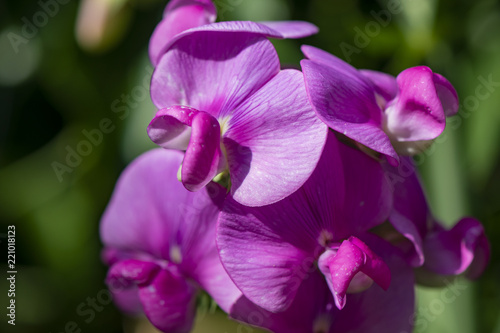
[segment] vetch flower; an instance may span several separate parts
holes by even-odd
[[[416,170],[410,158],[404,156],[402,160],[405,170],[405,177],[401,177],[398,168],[385,164],[389,179],[391,179],[394,186],[394,207],[389,217],[389,221],[397,233],[392,232],[387,228],[381,233],[384,234],[405,251],[408,262],[415,267],[421,267],[417,270],[419,282],[431,284],[435,281],[439,282],[439,276],[453,276],[462,274],[471,279],[479,277],[487,266],[490,254],[489,244],[485,234],[484,229],[479,221],[470,217],[463,218],[452,228],[448,230],[440,224],[432,214],[429,207]]]
[[[366,70],[358,70],[336,57],[322,50],[309,46],[303,46],[302,50],[308,59],[301,60],[301,64],[304,74],[308,95],[319,117],[331,128],[375,151],[386,155],[395,160],[399,160],[398,154],[405,155],[414,155],[426,149],[444,130],[447,116],[455,114],[458,110],[458,99],[456,91],[447,79],[424,66],[415,67],[404,70],[395,78],[387,74]]]
[[[126,311],[134,311],[142,310],[153,324],[164,332],[190,332],[196,308],[196,295],[200,289],[206,290],[226,312],[241,295],[227,275],[220,262],[215,243],[215,230],[218,213],[226,193],[224,189],[213,183],[205,190],[194,193],[186,191],[176,178],[176,171],[182,159],[182,152],[157,149],[144,154],[127,167],[121,176],[101,222],[101,237],[105,245],[104,258],[111,267],[108,273],[107,281],[119,306]]]
[[[151,38],[149,46],[149,53],[151,61],[155,67],[160,59],[180,33],[190,29],[210,24],[215,22],[217,15],[217,11],[215,6],[211,0],[171,0],[164,10],[162,21],[156,27]],[[277,38],[302,38],[317,33],[319,29],[314,25],[308,22],[298,21],[254,22],[249,22],[241,21],[239,22],[233,22],[221,23],[214,25],[217,29],[225,29],[234,30],[236,25],[240,31],[252,32],[257,25],[268,37]]]
[[[186,150],[180,173],[182,182],[189,191],[198,191],[218,175],[230,178],[230,190],[235,200],[249,206],[260,206],[279,201],[295,191],[307,180],[317,164],[326,139],[327,127],[316,116],[308,101],[301,72],[296,70],[280,70],[280,64],[275,49],[266,37],[266,27],[252,22],[224,22],[220,24],[206,25],[181,34],[162,57],[153,75],[151,87],[151,94],[154,104],[160,109],[148,127],[148,133],[152,141],[165,148]]]
[[[251,311],[258,311],[258,306],[273,314],[262,312],[262,323],[250,322],[255,325],[265,327],[277,332],[397,332],[410,328],[408,318],[413,311],[413,276],[410,266],[405,263],[400,250],[381,239],[366,232],[385,221],[392,207],[392,195],[381,165],[375,160],[358,150],[339,143],[331,131],[323,154],[312,176],[299,190],[279,202],[264,207],[245,207],[228,196],[220,215],[217,233],[217,242],[222,263],[237,286],[248,299],[257,306]],[[244,316],[253,306],[245,300],[239,300],[231,310],[233,318],[249,322]],[[354,318],[364,318],[353,323]]]

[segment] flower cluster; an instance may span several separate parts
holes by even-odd
[[[152,141],[162,147],[139,156],[122,174],[101,222],[104,261],[111,266],[106,280],[114,293],[116,303],[127,313],[143,312],[156,327],[164,332],[190,332],[196,311],[196,298],[205,290],[231,318],[275,332],[399,332],[412,330],[415,283],[436,285],[453,276],[478,277],[485,268],[489,257],[489,245],[480,222],[472,218],[464,218],[448,231],[432,216],[410,155],[423,151],[443,132],[447,118],[458,111],[458,94],[446,78],[423,66],[406,69],[395,78],[385,73],[356,69],[331,54],[311,46],[303,46],[302,70],[281,69],[278,55],[268,38],[301,38],[318,32],[315,26],[306,22],[216,22],[216,8],[210,0],[171,0],[150,42],[150,58],[155,67],[151,85],[151,97],[158,110],[147,130]],[[401,164],[412,172],[400,175]]]

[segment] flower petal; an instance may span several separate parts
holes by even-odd
[[[455,115],[458,112],[459,106],[458,94],[452,84],[444,77],[437,73],[433,73],[433,79],[436,89],[439,98],[442,104],[444,112],[447,117]]]
[[[337,252],[329,250],[322,254],[318,261],[318,266],[325,276],[332,293],[334,297],[337,308],[342,310],[346,303],[346,296],[347,290],[351,281],[357,273],[361,271],[361,267],[365,261],[365,257],[363,251],[348,241],[344,241]]]
[[[179,275],[163,268],[149,285],[139,286],[139,296],[144,309],[145,314],[154,326],[163,332],[172,332],[187,333],[191,331],[196,311],[196,288]]]
[[[331,294],[321,274],[315,271],[301,285],[293,302],[289,308],[283,312],[276,313],[272,313],[259,307],[244,297],[240,298],[231,309],[230,317],[234,319],[251,325],[268,329],[273,332],[278,333],[283,333],[298,332],[305,333],[330,332],[327,330],[319,330],[324,327],[324,321],[327,321],[327,326],[332,319],[324,315],[332,308],[329,302],[333,303]]]
[[[386,163],[384,165],[387,177],[390,181],[394,190],[394,207],[389,217],[389,221],[394,227],[398,231],[413,244],[412,248],[406,251],[406,257],[413,267],[418,267],[422,265],[424,261],[424,254],[422,241],[431,227],[432,217],[419,179],[417,170],[411,157],[401,157],[400,164],[397,168]]]
[[[372,279],[385,290],[389,289],[390,281],[390,271],[386,263],[367,246],[367,245],[357,238],[352,236],[347,240],[343,241],[337,251],[328,250],[322,254],[318,261],[318,265],[323,274],[324,274],[333,295],[337,309],[343,309],[346,303],[346,294],[350,285],[356,274],[362,272]]]
[[[302,238],[294,233],[293,227],[283,228],[280,235],[270,222],[272,221],[284,227],[284,223],[290,213],[286,211],[287,207],[278,203],[273,205],[256,208],[252,208],[240,205],[231,198],[227,198],[223,211],[220,216],[217,237],[217,242],[222,263],[236,285],[250,301],[267,310],[275,312],[285,310],[293,300],[302,280],[314,263],[314,258],[309,258],[307,252],[314,252],[314,241]],[[293,243],[303,244],[310,251],[304,251]],[[304,267],[301,271],[300,267]]]
[[[144,313],[143,307],[138,294],[138,290],[136,286],[134,286],[126,289],[112,290],[111,291],[113,297],[113,301],[119,309],[125,313],[131,316],[137,316]]]
[[[253,34],[204,31],[200,31],[186,36],[177,40],[172,47],[162,58],[153,74],[151,85],[151,96],[154,103],[159,109],[176,105],[183,105],[207,112],[217,118],[223,117],[234,109],[244,100],[254,93],[279,72],[280,68],[279,60],[275,50],[271,43],[263,37]]]
[[[278,201],[296,191],[309,177],[314,170],[319,159],[326,139],[327,127],[317,118],[308,102],[301,73],[295,70],[283,70],[258,91],[234,110],[228,121],[227,128],[223,141],[226,148],[232,186],[231,191],[235,200],[249,206],[262,206]]]
[[[107,276],[108,281],[120,280],[121,278],[136,284],[139,285],[149,284],[152,279],[156,276],[161,268],[160,266],[152,262],[148,262],[132,259],[120,261],[113,265],[110,269]]]
[[[224,157],[220,149],[220,127],[218,121],[213,117],[207,113],[203,112],[199,112],[192,118],[192,128],[191,137],[184,158],[182,166],[181,177],[183,185],[190,191],[196,191],[202,188],[206,185],[215,177],[218,172],[219,164]]]
[[[390,278],[390,271],[386,263],[368,246],[357,237],[351,236],[348,241],[357,247],[364,253],[365,259],[363,266],[361,267],[361,271],[371,278],[381,287],[385,290],[389,288],[391,279]]]
[[[344,149],[336,139],[334,134],[330,132],[321,158],[313,174],[301,188],[286,198],[273,204],[260,207],[250,207],[241,205],[232,198],[227,198],[219,218],[217,242],[222,263],[237,286],[248,299],[263,308],[273,312],[282,311],[290,306],[302,281],[310,275],[310,269],[328,243],[350,236],[353,232],[364,231],[384,221],[389,213],[390,197],[385,195],[385,179],[380,165],[362,152],[353,149],[345,154],[345,162],[347,167],[358,166],[361,175],[344,171],[344,160],[339,152]],[[356,189],[356,185],[363,183],[370,191]],[[367,210],[358,204],[364,201]],[[352,190],[346,191],[347,186],[354,186]],[[389,204],[384,202],[388,198]],[[377,195],[374,200],[373,193]]]
[[[154,279],[172,279],[168,277],[159,277],[157,261],[163,268],[166,262],[175,267],[178,276],[173,280],[179,280],[181,275],[186,279],[197,283],[202,287],[227,311],[241,294],[230,279],[221,264],[215,242],[215,231],[218,214],[226,195],[227,190],[214,183],[209,183],[206,188],[195,193],[187,191],[177,179],[176,172],[184,154],[176,151],[157,149],[144,154],[134,161],[122,174],[101,222],[101,236],[106,247],[102,258],[113,267],[109,274],[110,288],[113,293],[117,293],[122,308],[128,311],[137,310],[137,303],[129,301],[136,284],[145,285],[154,284]],[[174,285],[181,285],[180,281],[173,281]]]
[[[192,108],[181,106],[173,106],[171,107],[159,110],[147,128],[148,135],[153,142],[162,147],[168,149],[173,149],[186,150],[188,146],[190,135],[191,137],[191,128],[193,117],[200,112]]]
[[[319,31],[318,27],[311,23],[303,21],[262,21],[257,23],[264,25],[279,33],[268,37],[279,38],[288,38],[293,39],[306,37],[318,33]],[[277,36],[280,35],[280,37]]]
[[[137,283],[133,280],[136,279],[142,282],[148,282],[156,275],[160,267],[153,263],[127,259],[123,260],[117,261],[111,265],[111,268],[107,274],[106,283],[113,296],[114,303],[124,312],[134,315],[143,313],[143,309],[138,294]]]
[[[389,101],[396,97],[398,93],[398,87],[397,83],[396,78],[391,75],[381,72],[370,70],[359,70],[360,73],[371,81],[375,86],[377,93],[381,95],[386,101]]]
[[[389,139],[382,129],[382,111],[376,103],[374,85],[353,68],[339,59],[331,60],[332,56],[328,56],[321,53],[321,62],[306,60],[301,60],[308,96],[319,118],[334,130],[376,151],[398,159],[397,155],[392,146]]]
[[[172,0],[168,4],[164,13],[164,17],[154,30],[149,45],[149,53],[150,59],[154,67],[158,63],[161,56],[165,53],[166,49],[173,37],[182,32],[188,29],[215,22],[216,18],[216,9],[211,0]]]
[[[337,235],[343,234],[344,237],[368,230],[384,222],[391,212],[393,203],[392,189],[385,175],[384,170],[379,162],[370,157],[367,154],[339,142],[338,147],[340,154],[345,182],[344,194],[345,196],[343,203],[336,208],[336,215],[339,214],[344,220],[344,224],[337,220],[339,225],[348,224],[344,228],[338,227]],[[330,170],[332,170],[332,164],[330,164]],[[325,169],[324,174],[328,174]]]
[[[143,310],[154,326],[165,332],[189,332],[193,322],[195,311],[195,300],[196,288],[190,284],[179,274],[175,268],[171,266],[163,269],[156,263],[137,260],[123,260],[113,265],[108,273],[107,282],[111,289],[114,293],[122,296],[121,291],[126,282],[133,284],[125,290],[130,292],[134,291],[138,294]],[[120,289],[115,287],[119,285],[123,286]]]
[[[224,32],[228,33],[233,32],[247,34],[252,34],[257,37],[264,37],[281,39],[284,38],[302,38],[314,34],[318,32],[318,28],[309,22],[299,21],[266,22],[239,21],[225,21],[205,25],[197,27],[184,31],[171,40],[164,50],[168,49],[178,40],[186,36],[202,32]]]
[[[192,278],[211,296],[222,310],[228,313],[233,305],[242,297],[242,294],[228,275],[221,263],[217,249],[213,249],[202,261],[198,261],[194,269],[191,274]]]
[[[101,237],[107,249],[112,249],[119,254],[112,262],[122,259],[129,259],[137,256],[160,259],[178,263],[187,271],[193,271],[192,266],[205,258],[210,248],[215,249],[215,230],[219,209],[225,197],[226,191],[221,186],[211,183],[204,190],[194,193],[187,191],[177,179],[177,171],[184,155],[174,150],[155,149],[140,156],[125,169],[118,181],[112,197],[101,221]]]
[[[349,300],[344,308],[336,316],[331,332],[355,332],[372,333],[385,332],[389,333],[412,332],[412,320],[415,310],[414,281],[414,275],[411,267],[406,264],[399,250],[388,243],[372,235],[366,234],[360,237],[388,266],[392,275],[390,287],[386,291],[374,284],[367,290],[363,292],[349,295]]]
[[[113,195],[102,218],[100,227],[102,239],[107,248],[113,248],[125,251],[132,251],[143,252],[159,258],[168,258],[169,248],[169,240],[174,237],[175,231],[185,218],[179,213],[179,205],[188,201],[189,193],[176,178],[176,174],[184,156],[181,152],[156,149],[142,155],[129,165],[122,174],[116,185]]]
[[[427,67],[422,66],[407,69],[400,73],[397,78],[397,82],[399,87],[399,94],[385,110],[386,118],[386,127],[392,139],[397,142],[407,142],[433,140],[441,134],[445,126],[445,116],[442,105],[435,87],[433,72]]]
[[[374,333],[384,332],[391,333],[410,332],[412,329],[411,320],[415,310],[414,285],[414,278],[412,269],[406,264],[397,248],[382,240],[366,233],[361,239],[378,254],[389,267],[393,278],[390,286],[386,292],[376,284],[363,292],[349,295],[349,301],[342,310],[338,310],[333,303],[333,298],[319,272],[315,271],[302,283],[294,301],[287,310],[277,313],[270,313],[258,307],[245,298],[241,298],[232,309],[230,314],[233,318],[252,325],[265,328],[277,333],[299,332],[304,333],[328,332],[343,333],[353,332]]]
[[[404,215],[402,215],[399,211],[395,210],[391,214],[389,218],[392,225],[398,232],[411,242],[411,246],[410,247],[399,244],[402,247],[404,247],[405,255],[408,263],[413,267],[418,267],[422,266],[425,260],[423,249],[423,242],[422,237],[417,228],[416,223],[410,220]]]
[[[472,278],[478,277],[485,269],[489,259],[490,254],[489,245],[482,226],[480,222],[472,218],[464,218],[457,223],[451,230],[439,230],[427,236],[424,242],[424,250],[426,257],[424,268],[441,275],[458,275],[466,272]],[[474,268],[469,271],[468,268]]]
[[[305,56],[310,60],[316,63],[326,66],[331,67],[344,74],[344,75],[358,77],[362,81],[367,83],[370,82],[363,77],[360,77],[358,70],[346,62],[335,56],[325,51],[315,47],[307,45],[302,45],[301,49]]]

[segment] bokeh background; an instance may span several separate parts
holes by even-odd
[[[1,257],[0,301],[0,332],[52,332],[153,332],[141,318],[124,318],[103,293],[106,270],[100,260],[99,220],[122,169],[140,153],[152,147],[145,129],[155,110],[147,92],[152,69],[146,54],[149,37],[161,17],[166,0],[60,0],[53,6],[54,1],[0,0],[0,225]],[[492,0],[382,0],[378,1],[304,0],[216,0],[220,20],[307,20],[319,26],[320,34],[303,40],[275,42],[284,66],[297,67],[301,56],[299,44],[312,44],[335,54],[359,68],[381,70],[396,75],[408,66],[425,65],[446,76],[455,86],[461,99],[461,112],[429,151],[417,157],[435,216],[451,227],[462,215],[473,215],[483,222],[492,244],[492,261],[487,271],[477,282],[467,285],[453,303],[435,307],[441,291],[429,288],[418,288],[418,309],[431,315],[421,315],[416,332],[489,332],[500,333],[500,223],[500,2]],[[16,327],[7,325],[6,241],[7,225],[16,225],[17,303]],[[196,332],[250,332],[235,324],[227,323],[221,313],[204,300]],[[82,143],[90,133],[94,133],[92,145]],[[73,151],[86,155],[75,158]],[[95,298],[96,307],[89,304]]]

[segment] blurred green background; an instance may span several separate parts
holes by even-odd
[[[155,110],[147,92],[152,69],[146,52],[150,35],[161,18],[166,1],[152,0],[60,0],[53,6],[54,1],[1,0],[0,9],[0,238],[2,242],[0,284],[0,332],[72,332],[74,324],[83,332],[148,332],[152,329],[142,320],[125,318],[101,295],[106,269],[100,261],[99,220],[121,171],[137,155],[153,146],[144,131]],[[321,30],[319,34],[304,40],[275,42],[284,66],[297,67],[301,58],[300,43],[312,44],[335,54],[359,68],[382,70],[395,75],[405,68],[423,64],[446,76],[455,86],[461,99],[461,110],[432,148],[418,158],[434,214],[450,227],[463,215],[473,215],[483,222],[492,244],[492,260],[488,269],[478,281],[472,284],[450,305],[423,318],[415,332],[500,332],[500,265],[498,244],[500,232],[500,2],[490,0],[468,1],[463,0],[317,1],[293,0],[216,0],[220,20],[273,20],[300,19],[315,23]],[[7,225],[16,225],[17,305],[16,327],[7,325],[6,241]],[[224,323],[223,315],[207,308],[198,324],[197,332],[241,332],[237,325]],[[439,295],[439,290],[419,288],[418,308],[425,311]],[[96,298],[98,306],[92,310],[88,299]],[[86,156],[75,157],[72,150]]]

